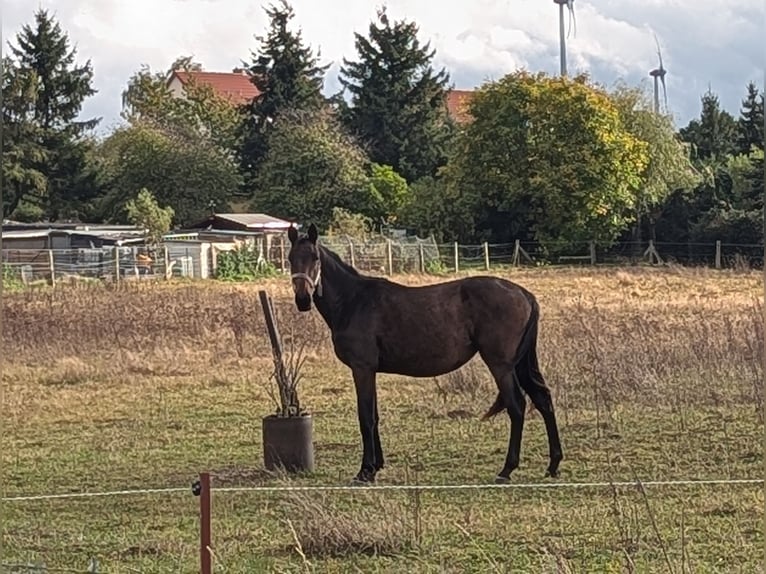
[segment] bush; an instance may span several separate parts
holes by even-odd
[[[231,251],[219,253],[215,275],[217,279],[228,281],[250,281],[261,278],[273,277],[278,274],[277,268],[263,257],[255,245],[245,244]]]

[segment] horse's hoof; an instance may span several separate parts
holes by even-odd
[[[559,478],[559,471],[557,470],[551,471],[550,469],[546,471],[545,476],[547,479],[548,477],[555,478]]]
[[[499,475],[497,475],[494,480],[494,483],[497,484],[503,485],[510,484],[510,478]]]
[[[362,476],[358,475],[353,478],[351,482],[351,486],[373,486],[375,482],[375,477],[370,475]]]

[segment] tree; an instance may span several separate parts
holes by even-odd
[[[255,183],[258,190],[254,200],[254,208],[285,219],[314,222],[320,229],[327,229],[333,215],[333,208],[337,207],[368,216],[379,207],[368,176],[368,160],[361,148],[343,129],[330,110],[311,111],[282,111],[280,120],[269,133],[268,152],[261,165]]]
[[[13,135],[11,143],[16,149],[13,159],[15,167],[6,167],[3,171],[16,174],[11,181],[15,184],[10,201],[4,203],[5,214],[10,215],[25,198],[39,203],[46,215],[53,219],[63,216],[80,216],[83,202],[96,196],[100,190],[93,187],[93,178],[87,175],[86,157],[91,142],[84,136],[101,120],[97,118],[81,121],[77,119],[86,98],[96,93],[92,86],[93,71],[89,60],[80,66],[75,63],[76,49],[70,48],[68,37],[47,10],[40,9],[35,14],[34,27],[26,24],[16,38],[18,46],[10,45],[11,56],[6,62],[10,78],[2,83],[8,90],[15,108],[3,118],[10,120],[6,127]],[[43,181],[33,171],[44,176]]]
[[[726,156],[734,152],[737,144],[737,123],[733,116],[725,110],[721,109],[718,96],[709,89],[701,98],[702,109],[699,120],[693,120],[684,128],[680,130],[681,139],[693,145],[694,155],[698,161],[713,160],[725,160]]]
[[[648,162],[641,175],[641,182],[636,194],[635,211],[635,222],[633,228],[633,241],[640,242],[641,219],[649,218],[651,239],[656,239],[653,224],[667,198],[676,189],[688,190],[700,183],[701,178],[691,163],[688,145],[681,142],[669,116],[655,113],[650,97],[640,89],[618,84],[610,96],[618,109],[625,128],[638,139],[646,143],[648,154]]]
[[[202,218],[211,207],[227,209],[228,200],[241,184],[241,178],[234,160],[210,140],[198,137],[184,129],[173,130],[165,126],[160,126],[149,120],[143,120],[132,125],[119,128],[100,144],[97,165],[106,194],[98,205],[104,219],[123,221],[127,219],[126,205],[144,188],[150,190],[160,203],[170,206],[174,211],[176,223],[186,224]]]
[[[495,83],[486,84],[477,92],[470,105],[472,120],[459,139],[455,158],[445,170],[452,186],[472,205],[478,233],[493,241],[510,241],[509,229],[514,219],[523,218],[527,233],[551,251],[573,243],[595,240],[603,244],[610,244],[633,219],[642,175],[648,163],[647,144],[629,132],[622,123],[618,108],[603,89],[589,84],[587,76],[561,78],[519,71]]]
[[[269,127],[276,123],[283,110],[315,110],[324,106],[326,101],[321,92],[324,81],[324,75],[329,65],[320,66],[318,56],[314,56],[311,48],[304,45],[301,32],[295,32],[288,29],[288,25],[295,15],[293,10],[286,0],[280,0],[278,6],[271,5],[266,11],[270,21],[268,36],[255,38],[261,43],[258,51],[252,53],[252,60],[249,69],[251,80],[260,94],[243,108],[241,163],[248,187],[256,176],[258,165],[266,156]]]
[[[384,224],[390,224],[394,222],[407,200],[409,190],[406,180],[401,176],[390,166],[371,163],[370,168],[369,187],[375,203],[372,209],[371,217]]]
[[[242,118],[237,108],[231,101],[220,95],[210,86],[197,82],[193,74],[201,70],[201,65],[186,55],[176,59],[166,72],[152,73],[148,66],[142,66],[140,70],[132,75],[122,96],[123,109],[121,115],[130,123],[134,124],[138,122],[149,120],[158,126],[174,130],[183,129],[200,137],[209,139],[226,153],[234,157],[238,149],[238,135]],[[176,97],[168,88],[167,78],[175,71],[182,71],[190,73],[185,89],[185,98]]]
[[[749,154],[753,148],[764,150],[764,98],[754,83],[750,82],[747,87],[748,92],[746,98],[742,100],[742,105],[738,122],[738,152],[744,154]]]
[[[37,98],[37,76],[32,70],[20,70],[11,58],[3,58],[2,97],[3,143],[2,166],[3,188],[3,218],[10,217],[25,202],[41,217],[47,200],[47,179],[43,169],[50,153],[41,143],[41,127],[34,122],[29,111],[35,107]]]
[[[413,230],[421,237],[434,236],[437,241],[459,241],[475,236],[475,225],[478,218],[475,212],[477,207],[475,199],[461,191],[457,185],[446,177],[435,177],[426,176],[410,185],[408,197],[398,219],[401,225]]]
[[[174,214],[173,208],[167,207],[164,208],[160,206],[151,192],[145,188],[142,188],[134,199],[129,200],[126,204],[127,219],[132,224],[147,230],[150,243],[154,245],[159,244],[163,235],[170,230]]]
[[[432,65],[434,53],[429,44],[421,45],[417,37],[418,29],[416,23],[401,21],[391,24],[384,9],[378,12],[378,24],[372,22],[369,27],[368,38],[355,33],[355,45],[360,60],[352,62],[345,59],[339,78],[342,85],[351,95],[350,107],[342,107],[344,122],[348,129],[363,141],[372,161],[384,165],[390,165],[410,183],[424,176],[435,176],[438,168],[444,164],[452,130],[445,105],[446,89],[450,78],[445,70],[434,72]]]

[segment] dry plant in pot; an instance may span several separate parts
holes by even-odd
[[[269,378],[269,382],[268,393],[276,408],[275,413],[265,416],[262,420],[262,432],[264,464],[268,470],[282,469],[288,472],[314,471],[313,417],[302,408],[298,397],[297,388],[302,378],[302,369],[305,362],[305,341],[296,348],[295,337],[290,337],[290,349],[285,358],[271,300],[263,290],[259,292],[271,343],[274,361],[274,370]]]

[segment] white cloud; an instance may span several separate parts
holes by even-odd
[[[645,82],[656,63],[653,29],[660,39],[667,73],[668,98],[680,125],[699,113],[699,97],[710,84],[726,108],[736,114],[748,80],[763,84],[763,47],[764,4],[762,0],[576,0],[577,34],[568,40],[569,72],[589,71],[597,81],[609,85],[620,77],[632,83]],[[38,6],[51,9],[78,48],[79,59],[92,59],[98,95],[86,104],[83,115],[103,115],[106,126],[118,120],[121,93],[130,75],[144,63],[162,71],[179,55],[191,55],[209,70],[229,70],[248,58],[257,45],[255,36],[264,33],[268,21],[261,5],[245,0],[72,0],[5,0],[3,12],[3,38],[10,41],[24,23],[30,23]],[[407,18],[419,23],[421,39],[436,49],[437,64],[446,66],[456,87],[473,88],[487,78],[497,78],[520,67],[558,73],[558,15],[553,0],[480,0],[449,5],[428,0],[388,0],[388,14],[391,19]],[[383,0],[359,0],[347,3],[339,0],[293,0],[297,21],[307,42],[321,50],[323,62],[333,62],[327,82],[328,93],[339,89],[335,76],[343,58],[355,59],[354,32],[365,33]]]

